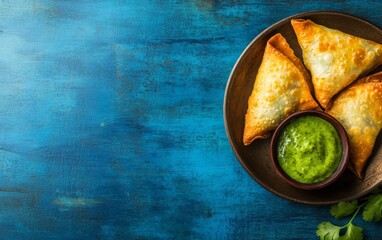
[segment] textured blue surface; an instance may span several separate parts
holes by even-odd
[[[319,222],[330,219],[329,207],[306,206],[286,201],[263,189],[239,165],[228,143],[224,129],[222,107],[226,82],[234,63],[248,43],[268,26],[292,14],[315,10],[335,10],[353,14],[382,27],[382,3],[377,1],[221,1],[188,0],[184,1],[116,1],[3,0],[0,4],[0,239],[315,239],[316,226]],[[367,239],[382,239],[382,224],[365,223],[358,216],[354,223],[363,226]]]

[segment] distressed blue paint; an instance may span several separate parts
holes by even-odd
[[[301,206],[281,199],[263,189],[248,176],[236,161],[225,135],[222,117],[222,106],[225,84],[231,69],[241,52],[250,41],[266,27],[290,15],[311,10],[338,10],[365,18],[377,25],[382,26],[381,3],[360,1],[214,1],[191,0],[187,1],[101,1],[5,0],[0,3],[0,207],[0,239],[314,239],[317,223],[330,218],[328,207]],[[381,224],[365,224],[358,217],[355,223],[364,227],[368,239],[380,239]]]

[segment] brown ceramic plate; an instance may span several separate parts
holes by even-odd
[[[227,84],[224,101],[224,119],[226,132],[231,145],[239,161],[248,173],[263,187],[279,196],[289,200],[301,203],[316,205],[332,204],[341,201],[346,201],[358,198],[368,193],[376,187],[382,185],[382,133],[378,138],[366,169],[364,180],[357,179],[354,174],[347,170],[338,181],[327,187],[319,190],[311,191],[294,188],[278,177],[273,167],[270,157],[270,144],[271,138],[263,140],[256,140],[249,146],[244,146],[242,142],[242,137],[244,125],[244,119],[247,107],[247,101],[252,89],[255,77],[259,66],[261,62],[266,42],[270,37],[277,33],[281,33],[285,37],[297,56],[301,59],[301,51],[293,30],[290,24],[290,20],[294,18],[302,18],[309,19],[319,24],[332,28],[338,29],[344,32],[367,39],[382,43],[382,31],[375,26],[367,22],[356,17],[341,13],[333,12],[308,12],[292,16],[278,22],[266,29],[251,42],[238,59],[232,71]],[[381,68],[374,70],[379,72]]]

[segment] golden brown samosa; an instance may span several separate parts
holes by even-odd
[[[268,137],[271,131],[275,129],[279,123],[289,115],[299,110],[314,109],[320,108],[313,98],[308,87],[309,76],[301,61],[297,58],[285,39],[281,34],[277,34],[269,39],[266,45],[262,61],[258,70],[253,89],[248,101],[248,107],[245,119],[245,124],[243,136],[243,144],[248,145],[255,139]]]
[[[348,134],[350,142],[350,167],[360,179],[363,177],[363,171],[368,159],[371,154],[377,137],[382,127],[382,72],[361,79],[356,82],[338,94],[330,105],[326,112],[336,118],[344,127]]]
[[[311,73],[315,96],[320,105],[324,108],[326,108],[332,97],[355,80],[360,76],[370,71],[382,63],[382,45],[378,43],[341,32],[341,31],[316,24],[310,20],[296,19],[292,19],[291,23],[296,34],[300,46],[302,50],[304,63]]]

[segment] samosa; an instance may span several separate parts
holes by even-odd
[[[313,99],[308,83],[310,81],[308,73],[301,61],[295,56],[293,51],[285,39],[281,34],[276,34],[267,41],[262,61],[258,70],[253,89],[248,101],[248,107],[245,119],[245,124],[243,136],[243,141],[244,145],[248,145],[255,139],[268,137],[273,130],[288,116],[293,113],[300,110],[319,109],[317,102]]]

